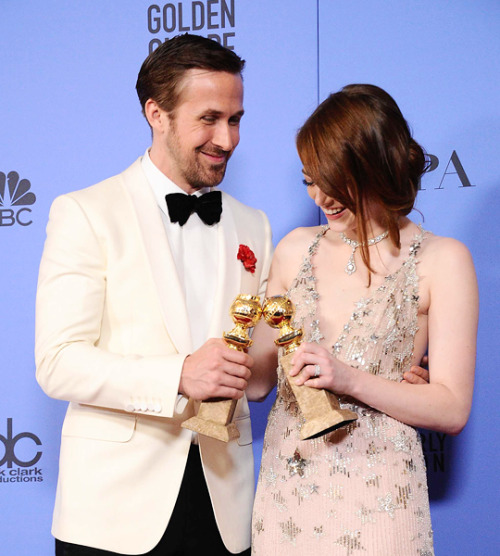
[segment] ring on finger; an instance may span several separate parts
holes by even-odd
[[[321,369],[319,365],[317,364],[315,364],[314,367],[314,372],[315,370],[314,377],[314,378],[318,378],[321,374]]]

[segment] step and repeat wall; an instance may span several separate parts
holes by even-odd
[[[295,131],[323,98],[349,83],[372,83],[383,87],[397,100],[418,141],[425,147],[433,164],[423,179],[413,219],[436,233],[456,237],[471,249],[478,273],[481,305],[475,398],[470,422],[459,437],[422,430],[428,472],[436,554],[498,554],[498,429],[495,418],[500,397],[498,331],[500,276],[500,157],[497,150],[500,143],[500,5],[497,0],[405,0],[220,0],[157,2],[141,0],[0,0],[0,240],[2,265],[0,273],[1,318],[0,355],[0,553],[5,556],[48,555],[54,553],[50,527],[57,474],[59,437],[66,404],[46,397],[36,384],[33,352],[36,281],[50,203],[57,195],[90,185],[125,169],[150,145],[150,133],[134,91],[139,66],[150,51],[175,34],[189,32],[205,35],[235,50],[248,62],[244,74],[246,111],[241,128],[241,142],[232,159],[222,187],[247,204],[265,210],[271,221],[276,243],[293,227],[318,224],[321,217],[302,186],[301,166],[294,148]],[[271,396],[263,404],[251,404],[257,472]]]

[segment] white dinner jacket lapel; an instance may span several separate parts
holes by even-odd
[[[159,298],[164,321],[169,335],[179,353],[192,353],[192,342],[189,322],[184,295],[178,276],[159,210],[152,191],[142,170],[140,158],[134,164],[122,173],[124,184],[131,197],[138,221],[144,246],[151,268]]]

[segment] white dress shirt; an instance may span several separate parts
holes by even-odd
[[[186,193],[162,173],[151,160],[148,149],[142,159],[142,167],[148,181],[151,186],[159,207],[170,247],[180,281],[183,287],[191,331],[193,350],[198,349],[207,339],[218,278],[217,273],[218,266],[217,231],[220,223],[209,226],[203,223],[197,214],[193,213],[183,226],[170,221],[165,195],[172,193]],[[206,188],[194,194],[198,196],[210,190]]]

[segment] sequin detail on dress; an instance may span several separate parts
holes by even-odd
[[[419,437],[415,429],[352,399],[341,399],[342,405],[358,413],[358,420],[347,427],[319,438],[303,441],[299,437],[303,420],[295,399],[284,377],[282,369],[278,367],[277,397],[268,419],[254,510],[252,534],[252,554],[256,556],[300,555],[379,556],[434,556],[424,458]],[[397,382],[410,365],[417,325],[418,301],[417,253],[426,233],[422,231],[414,238],[408,257],[397,271],[386,277],[382,285],[369,297],[360,299],[331,349],[338,358],[352,366]],[[326,225],[315,237],[288,293],[296,307],[294,326],[303,327],[305,341],[320,343],[323,339],[317,312],[318,297],[313,262],[319,243],[328,230]]]

